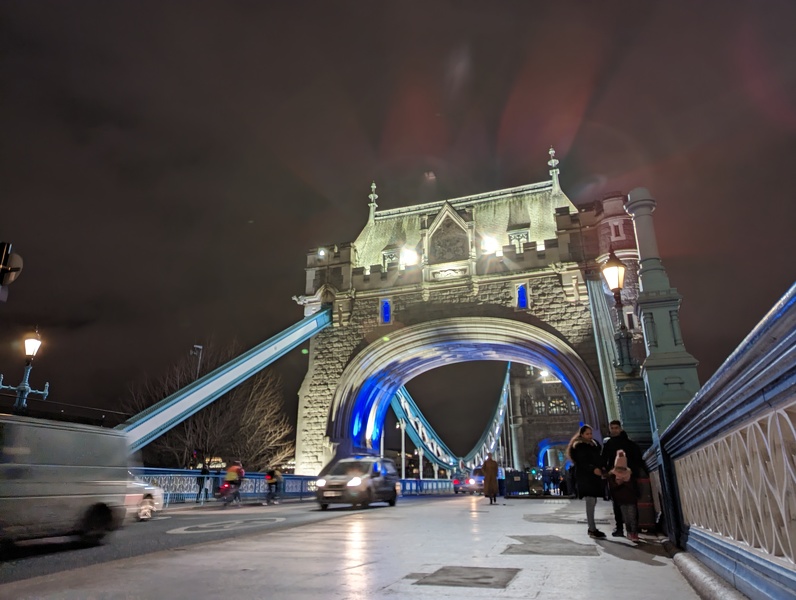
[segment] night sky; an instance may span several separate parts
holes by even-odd
[[[796,279],[793,259],[796,174],[796,5],[792,1],[610,2],[186,2],[24,2],[2,2],[0,122],[1,240],[11,242],[26,264],[0,310],[0,369],[7,383],[18,384],[24,363],[18,340],[37,324],[44,342],[30,381],[35,389],[50,381],[53,401],[113,409],[130,384],[145,373],[154,376],[208,338],[251,347],[303,317],[291,296],[303,293],[306,252],[310,247],[353,240],[366,222],[370,181],[377,181],[380,208],[390,208],[547,180],[547,148],[557,148],[563,189],[576,204],[587,204],[612,191],[647,186],[659,203],[655,218],[660,253],[673,286],[683,295],[681,320],[686,349],[697,358],[704,383]],[[434,425],[449,438],[476,440],[486,423],[476,417],[444,425],[443,412],[474,401],[465,372],[497,393],[501,377],[495,367],[464,371],[415,395]],[[274,365],[284,378],[286,398],[292,407],[307,361],[297,350]]]

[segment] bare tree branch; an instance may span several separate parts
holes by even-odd
[[[146,463],[162,463],[167,456],[166,462],[183,467],[202,461],[207,457],[220,457],[226,461],[241,460],[247,470],[256,471],[280,465],[293,456],[295,449],[292,427],[284,409],[280,378],[273,371],[263,370],[185,421],[151,442],[143,451]],[[187,354],[157,379],[148,378],[132,387],[124,405],[125,411],[137,414],[193,382],[196,376],[195,360]],[[241,353],[235,344],[220,349],[211,341],[203,345],[202,375],[212,371]]]

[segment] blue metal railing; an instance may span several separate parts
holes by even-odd
[[[796,490],[796,471],[793,467],[793,448],[796,443],[796,289],[795,283],[677,416],[646,455],[665,516],[668,534],[672,541],[693,553],[704,563],[745,594],[757,598],[796,599],[796,521],[791,498]]]
[[[205,496],[209,502],[215,501],[213,491],[223,482],[224,472],[211,472],[206,478],[205,489],[209,490],[207,494],[201,493],[197,478],[202,477],[200,471],[187,469],[166,469],[143,467],[134,467],[129,469],[135,476],[164,490],[164,505],[168,505],[198,502],[205,503]],[[295,499],[301,501],[315,499],[315,476],[283,475],[283,481],[279,496],[284,499]],[[243,501],[258,501],[266,499],[268,488],[264,473],[247,473],[240,490]]]
[[[187,469],[167,469],[143,467],[133,467],[129,469],[135,476],[164,490],[164,507],[177,504],[190,504],[199,501],[200,504],[216,502],[213,491],[223,482],[224,472],[211,472],[207,477],[203,490],[207,488],[208,494],[201,493],[196,479],[201,476],[200,471]],[[283,475],[283,483],[279,493],[280,499],[289,499],[301,501],[315,501],[316,483],[317,478],[313,476],[288,475]],[[452,481],[447,479],[402,479],[401,484],[402,495],[445,495],[454,493]],[[264,473],[247,473],[240,490],[242,500],[252,502],[265,501],[268,490]]]

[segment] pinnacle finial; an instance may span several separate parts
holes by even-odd
[[[371,204],[375,205],[378,198],[378,196],[376,193],[376,185],[374,180],[371,185],[371,194],[368,196],[371,201]]]
[[[559,162],[555,157],[555,151],[552,145],[551,146],[548,152],[550,156],[550,159],[547,164],[552,168],[554,169],[558,166]]]
[[[374,180],[371,185],[371,194],[368,196],[371,201],[368,206],[369,206],[369,223],[372,223],[375,219],[375,212],[377,207],[376,200],[378,199],[378,195],[376,193],[376,185]]]
[[[551,177],[553,186],[553,191],[556,192],[560,191],[559,174],[559,170],[558,168],[559,160],[555,158],[555,151],[552,144],[548,152],[550,156],[550,160],[547,163],[550,167],[549,173]]]

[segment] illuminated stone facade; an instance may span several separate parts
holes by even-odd
[[[538,184],[378,212],[373,185],[368,222],[355,241],[311,249],[307,258],[305,295],[295,298],[310,315],[324,304],[332,304],[334,324],[311,340],[308,372],[300,391],[297,431],[297,473],[315,474],[331,459],[339,444],[345,443],[341,422],[351,418],[349,405],[339,401],[341,378],[356,356],[375,342],[388,339],[391,333],[420,324],[459,317],[476,327],[479,319],[490,317],[525,324],[561,340],[580,361],[584,384],[581,402],[587,402],[599,430],[619,414],[612,368],[613,321],[611,296],[604,289],[596,266],[611,247],[631,268],[636,255],[632,224],[622,209],[622,197],[618,194],[579,211],[559,188],[557,162],[551,157],[551,180]],[[431,364],[440,351],[432,346],[423,350],[422,358]],[[498,349],[491,360],[508,359]],[[632,284],[625,299],[632,305]],[[456,356],[445,355],[444,361],[456,361]]]

